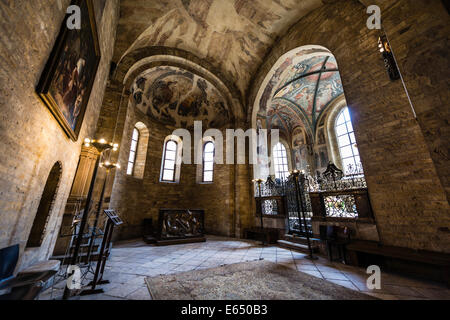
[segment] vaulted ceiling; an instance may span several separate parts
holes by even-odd
[[[207,62],[216,69],[210,71],[224,76],[228,82],[233,82],[243,97],[248,88],[251,78],[262,62],[264,57],[273,45],[278,37],[282,36],[287,29],[308,13],[322,5],[323,0],[163,0],[153,1],[147,0],[121,0],[121,16],[118,27],[114,61],[118,62],[127,54],[141,48],[153,46],[160,46],[184,50]]]
[[[303,127],[313,138],[317,127],[317,123],[323,113],[331,103],[344,94],[343,88],[336,59],[326,48],[318,46],[304,46],[293,50],[281,57],[267,76],[265,87],[261,88],[259,97],[257,101],[257,118],[267,120],[267,127],[280,129],[290,134],[298,127]]]
[[[202,121],[203,126],[207,128],[220,128],[228,123],[232,116],[231,112],[228,107],[226,100],[215,87],[215,86],[205,79],[186,70],[174,67],[162,66],[146,70],[138,76],[132,86],[131,91],[134,103],[139,110],[148,116],[162,123],[181,128],[194,129],[194,121]]]
[[[280,110],[285,110],[280,106],[285,106],[301,113],[303,121],[297,121],[298,126],[305,125],[313,131],[321,114],[332,101],[344,93],[338,69],[336,60],[333,56],[325,55],[318,55],[300,61],[289,68],[286,75],[284,75],[277,87],[272,98],[272,104],[268,111],[268,115],[277,113]],[[295,123],[286,128],[291,129],[296,126]],[[293,122],[295,118],[290,118],[290,122]]]

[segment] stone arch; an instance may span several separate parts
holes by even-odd
[[[345,97],[337,61],[331,51],[324,46],[316,45],[304,45],[291,50],[281,56],[275,63],[265,77],[254,101],[251,118],[252,126],[256,128],[258,119],[266,119],[268,129],[277,128],[286,133],[290,154],[290,168],[309,171],[324,170],[329,162],[330,145],[325,138],[323,120],[328,111],[335,101]],[[296,133],[300,127],[306,136],[301,140]],[[303,142],[294,146],[294,140]]]
[[[114,73],[113,78],[116,81],[128,91],[132,83],[140,73],[150,68],[161,66],[172,66],[185,69],[202,77],[209,81],[222,93],[226,96],[227,101],[235,119],[245,119],[244,104],[242,95],[232,79],[226,76],[219,70],[206,61],[185,50],[175,48],[160,46],[152,46],[148,47],[140,48],[130,52],[121,59]]]
[[[54,208],[55,201],[57,197],[58,192],[62,174],[62,165],[60,162],[56,162],[51,169],[46,182],[40,201],[39,206],[27,241],[26,248],[33,248],[40,247],[42,244],[46,234],[48,222],[52,212]]]
[[[201,184],[211,184],[215,182],[207,182],[203,181],[204,165],[204,163],[203,158],[205,145],[210,142],[214,144],[214,148],[216,149],[216,141],[214,137],[210,136],[206,136],[202,138],[201,143],[198,143],[198,144],[196,152],[201,155],[202,159],[197,165],[196,174],[196,183]],[[216,165],[216,161],[214,161],[214,168]]]
[[[380,237],[385,244],[432,250],[438,248],[443,251],[446,250],[435,243],[435,233],[425,232],[416,236],[414,243],[407,240],[408,235],[420,226],[426,226],[431,230],[438,227],[439,222],[431,226],[429,220],[419,218],[412,223],[392,224],[394,218],[402,222],[404,212],[426,210],[424,204],[432,198],[425,196],[423,201],[412,203],[410,195],[403,190],[406,183],[411,190],[424,188],[423,180],[419,182],[407,173],[401,184],[395,174],[401,169],[404,173],[420,170],[430,182],[427,187],[436,191],[433,197],[445,198],[445,191],[436,187],[441,182],[432,163],[432,157],[424,151],[421,155],[429,160],[414,163],[407,157],[413,154],[411,150],[429,150],[420,125],[420,113],[418,113],[419,124],[414,117],[408,98],[400,81],[392,82],[387,75],[383,61],[377,49],[380,30],[369,30],[366,25],[368,15],[364,14],[366,7],[359,2],[348,0],[342,0],[323,5],[293,25],[272,49],[254,77],[253,85],[249,90],[248,102],[250,109],[246,117],[251,124],[254,103],[260,88],[269,70],[284,53],[306,43],[312,43],[326,47],[333,53],[338,63],[348,106],[352,114],[355,133]],[[408,43],[410,38],[398,32],[396,15],[401,13],[400,6],[386,11],[383,16],[385,31],[394,50],[397,48],[405,54],[408,49],[414,58],[409,57],[410,67],[404,56],[397,56],[399,67],[409,71],[404,80],[415,86],[420,78],[414,68],[414,62],[422,57]],[[405,202],[405,207],[399,209],[386,205],[385,199],[389,199],[394,193],[396,203]],[[430,7],[432,12],[437,7],[425,6],[425,2],[416,5],[416,1],[410,7],[424,12]],[[446,210],[437,210],[432,213],[436,222],[445,218]],[[416,105],[422,104],[420,99],[416,99]],[[437,48],[428,42],[429,48]],[[391,139],[395,131],[395,142]],[[432,49],[427,49],[432,57]],[[414,17],[410,16],[411,24]],[[386,130],[387,126],[393,130]],[[432,74],[428,71],[423,74]]]
[[[175,135],[170,135],[165,138],[163,145],[163,152],[161,162],[161,167],[160,182],[165,183],[179,183],[180,181],[181,172],[181,168],[183,152],[183,141],[179,136]],[[166,154],[166,148],[167,144],[169,141],[173,141],[177,143],[176,159],[175,166],[174,181],[164,181],[163,178],[164,167]],[[188,149],[191,146],[187,146]]]
[[[142,179],[144,178],[144,174],[147,156],[150,132],[146,125],[142,122],[137,122],[134,127],[138,130],[139,134],[139,138],[135,160],[133,174],[132,174],[135,178]]]
[[[342,169],[342,163],[341,158],[339,152],[339,148],[335,131],[335,125],[337,118],[339,114],[343,108],[347,107],[347,102],[344,95],[342,95],[330,104],[326,113],[321,116],[324,118],[319,121],[324,123],[324,127],[325,139],[327,143],[328,152],[330,160],[337,166]],[[320,134],[317,131],[316,135]],[[318,137],[315,138],[318,139]]]
[[[284,147],[286,149],[288,165],[288,169],[290,172],[294,170],[293,164],[292,153],[292,149],[290,145],[289,140],[286,139],[284,135],[280,135],[279,139],[279,143],[281,143]],[[269,148],[270,169],[270,176],[275,177],[275,168],[273,154],[273,149],[277,146],[275,145],[274,145]]]

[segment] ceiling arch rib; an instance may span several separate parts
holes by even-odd
[[[279,36],[283,34],[295,23],[304,16],[323,5],[323,0],[289,0],[275,1],[255,0],[251,1],[235,0],[169,0],[160,2],[152,1],[121,0],[121,9],[114,55],[114,61],[121,64],[125,57],[131,53],[145,47],[163,46],[189,52],[210,64],[227,78],[235,82],[241,96],[245,97],[251,80],[264,58]]]
[[[303,126],[311,137],[315,137],[317,122],[321,115],[330,103],[335,99],[343,95],[343,90],[336,59],[329,51],[322,47],[314,46],[308,46],[299,48],[288,55],[282,57],[284,62],[278,62],[267,77],[271,76],[270,80],[265,81],[266,88],[261,88],[258,94],[258,109],[257,117],[261,118],[266,117],[269,123],[272,123],[271,117],[275,114],[281,114],[284,112],[280,108],[290,109],[295,114],[301,115],[304,120],[291,126],[293,130],[298,126]]]

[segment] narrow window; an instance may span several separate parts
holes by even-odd
[[[214,157],[215,147],[213,142],[208,142],[204,144],[203,161],[203,182],[213,182],[214,176]]]
[[[289,176],[288,161],[286,149],[282,143],[278,143],[274,148],[273,153],[273,157],[275,169],[275,176],[277,179],[284,180]]]
[[[140,135],[139,130],[135,127],[133,131],[129,158],[128,163],[127,171],[127,175],[133,175],[136,159],[137,154],[137,150],[139,142]]]
[[[357,168],[361,167],[361,163],[359,153],[357,146],[354,132],[348,107],[345,107],[340,113],[337,119],[335,129],[338,142],[339,149],[343,167],[345,172],[351,167],[353,168]]]
[[[174,140],[170,140],[166,143],[165,147],[163,163],[162,181],[165,182],[175,182],[175,176],[176,164],[178,148],[178,144]]]

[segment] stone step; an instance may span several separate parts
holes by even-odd
[[[155,237],[148,235],[147,236],[143,236],[144,243],[145,241],[148,244],[153,244],[157,243],[157,239]]]
[[[56,260],[67,263],[71,260],[72,256],[73,255],[60,255],[56,256],[52,256],[51,259]],[[81,255],[80,253],[78,259],[83,263],[87,263],[87,253],[82,253]],[[96,252],[91,254],[91,261],[97,261],[99,260],[99,256],[98,252]]]
[[[291,242],[307,245],[307,238],[305,237],[294,235],[289,234],[285,234],[284,236],[284,240]],[[314,244],[318,244],[319,241],[320,243],[320,239],[314,238],[310,238],[311,243],[314,245]]]
[[[278,240],[278,242],[277,242],[280,247],[286,248],[291,250],[298,251],[304,253],[309,253],[309,249],[307,245],[298,243],[292,242],[285,240]],[[313,253],[317,253],[319,250],[318,246],[314,245],[312,245],[312,247]]]
[[[202,242],[206,242],[206,238],[204,237],[198,237],[194,238],[185,238],[181,239],[165,240],[157,240],[155,244],[157,246],[164,246],[181,244],[194,243]]]

